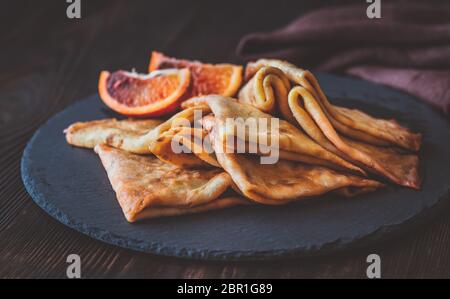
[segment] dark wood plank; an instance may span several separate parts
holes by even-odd
[[[391,241],[373,247],[321,258],[272,262],[248,263],[203,262],[161,257],[132,252],[100,243],[60,225],[35,206],[25,191],[20,178],[20,159],[24,146],[36,128],[52,115],[76,100],[96,92],[97,75],[101,69],[135,68],[141,71],[146,69],[150,50],[158,49],[180,57],[203,59],[213,62],[226,61],[238,61],[234,55],[234,49],[240,36],[248,32],[268,30],[284,24],[297,15],[320,4],[316,1],[277,1],[277,5],[264,1],[225,1],[197,1],[193,4],[186,1],[133,1],[132,5],[127,1],[89,1],[83,1],[83,15],[81,20],[70,20],[65,17],[65,1],[48,1],[39,5],[30,1],[3,1],[2,6],[9,9],[0,11],[0,43],[2,47],[0,64],[0,277],[65,277],[67,254],[76,253],[82,257],[82,277],[215,278],[293,278],[309,277],[322,278],[365,277],[366,255],[377,252],[382,257],[382,272],[384,277],[450,277],[450,211],[443,211],[443,215],[432,222]],[[341,1],[325,1],[336,3]]]

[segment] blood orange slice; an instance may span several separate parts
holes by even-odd
[[[189,68],[191,72],[191,84],[190,97],[212,94],[217,94],[225,96],[234,96],[240,87],[242,82],[242,66],[240,66],[229,64],[208,64],[197,61],[193,61],[178,59],[166,56],[159,52],[153,51],[150,62],[149,69],[150,72],[158,69],[175,68]]]
[[[107,106],[119,113],[129,116],[137,116],[141,117],[150,116],[159,116],[170,113],[177,109],[182,100],[185,99],[190,83],[190,70],[186,68],[184,69],[171,69],[155,71],[148,74],[138,74],[133,72],[121,71],[117,71],[113,73],[106,71],[101,72],[98,85],[100,97]]]

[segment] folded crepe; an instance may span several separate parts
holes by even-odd
[[[367,179],[352,175],[339,173],[328,168],[281,160],[274,164],[261,164],[256,156],[236,154],[221,153],[217,155],[218,160],[225,171],[230,174],[234,182],[238,187],[240,192],[246,197],[258,203],[272,205],[278,205],[307,198],[324,194],[331,191],[340,191],[340,195],[351,196],[358,194],[370,192],[383,187],[383,184],[373,180]]]
[[[319,165],[331,168],[365,175],[365,172],[360,168],[346,161],[337,155],[330,152],[314,141],[297,128],[286,121],[277,118],[278,126],[272,126],[273,117],[250,105],[240,103],[232,98],[215,95],[193,98],[182,103],[182,107],[189,109],[208,106],[214,116],[215,122],[221,122],[220,130],[222,135],[226,136],[227,141],[221,150],[225,152],[229,149],[229,141],[237,139],[233,144],[236,145],[240,142],[245,145],[245,153],[256,141],[258,150],[263,149],[263,152],[256,152],[256,154],[263,154],[267,155],[270,150],[275,150],[279,152],[279,158],[314,165]],[[245,133],[242,137],[238,135],[236,126],[229,126],[227,120],[233,120],[244,125]],[[255,130],[250,130],[245,124],[251,123],[251,120],[255,120]],[[260,127],[260,120],[265,120],[266,129]],[[273,144],[276,137],[277,145]],[[235,147],[230,150],[235,151]],[[216,147],[214,152],[217,154]]]
[[[150,119],[142,120],[138,120],[128,119],[124,120],[110,119],[104,119],[102,120],[84,122],[78,122],[71,125],[63,132],[66,134],[66,141],[70,144],[78,147],[93,148],[98,144],[107,144],[116,148],[120,148],[133,153],[139,153],[141,154],[150,153],[148,147],[145,136],[153,129],[157,127],[163,123],[163,121]]]
[[[291,84],[288,78],[280,69],[272,67],[263,67],[256,72],[256,73],[241,90],[238,96],[239,102],[251,105],[266,113],[273,115],[282,115],[288,121],[292,123],[295,122],[287,102],[279,99],[286,99],[291,88]]]
[[[184,124],[179,126],[172,127],[168,130],[162,133],[149,144],[149,148],[152,153],[165,162],[170,163],[179,167],[190,168],[213,167],[220,167],[215,157],[214,151],[211,146],[207,137],[208,131],[201,127],[201,117],[197,120],[191,120]],[[191,108],[188,110],[195,110],[195,108]],[[198,126],[195,125],[197,121]],[[177,151],[174,150],[176,147]]]
[[[196,156],[185,152],[190,152],[186,149],[181,153],[173,153],[171,143],[176,131],[185,126],[189,127],[194,120],[195,112],[209,113],[209,108],[198,107],[195,109],[187,109],[178,113],[166,121],[156,120],[134,120],[130,119],[124,120],[108,119],[84,122],[78,122],[69,126],[65,131],[67,143],[78,147],[93,148],[99,144],[104,144],[127,151],[131,153],[142,154],[154,154],[164,161],[180,167],[197,168],[209,164]],[[185,139],[183,146],[189,148],[189,145]],[[210,158],[208,163],[213,163]],[[206,158],[204,154],[200,158]]]
[[[358,110],[335,106],[330,103],[321,88],[316,78],[311,72],[299,68],[287,62],[278,60],[268,59],[261,59],[247,65],[246,74],[247,79],[253,77],[257,71],[264,67],[273,67],[282,71],[287,77],[291,81],[305,88],[312,94],[335,129],[339,132],[353,139],[375,145],[389,146],[397,146],[410,151],[419,151],[421,143],[421,134],[413,133],[408,129],[400,125],[394,120],[376,119]]]
[[[217,160],[220,165],[231,177],[241,193],[246,197],[256,202],[264,204],[277,205],[309,197],[323,194],[330,191],[336,191],[345,195],[367,192],[383,187],[381,183],[349,174],[339,173],[328,168],[318,166],[314,163],[309,165],[285,160],[280,160],[274,164],[261,164],[258,155],[242,154],[227,151],[227,139],[232,132],[228,131],[226,119],[230,117],[265,117],[270,118],[270,116],[251,106],[238,103],[233,99],[220,96],[208,96],[189,100],[183,106],[208,105],[214,117],[208,116],[208,128]],[[307,144],[310,148],[306,147],[300,148],[305,150],[305,156],[316,154],[319,160],[322,156],[325,161],[329,157],[328,152],[306,137],[301,139],[303,145]],[[292,133],[283,137],[292,139],[280,142],[288,151],[296,146],[288,147],[290,145],[295,145],[297,141],[293,139],[301,135],[293,134],[297,130],[287,123],[282,123],[280,135],[290,131]],[[214,123],[210,124],[213,119]]]
[[[210,131],[205,129],[183,127],[171,129],[176,132],[173,139],[173,142],[179,142],[183,146],[188,149],[188,153],[192,153],[199,159],[206,163],[207,166],[221,167],[216,158],[214,150],[210,141],[209,134]],[[208,115],[200,120],[207,119]]]
[[[237,205],[248,204],[247,200],[230,191],[232,181],[229,175],[221,169],[186,170],[166,163],[151,155],[142,156],[134,154],[102,144],[95,146],[95,151],[99,156],[106,171],[112,187],[116,193],[118,201],[127,220],[131,222],[154,217],[170,216],[200,212]]]
[[[130,120],[119,121],[114,119],[77,123],[70,126],[65,131],[68,143],[77,146],[91,148],[98,144],[106,144],[132,153],[143,154],[153,154],[163,161],[184,168],[198,168],[215,166],[219,165],[213,152],[203,151],[202,143],[207,132],[202,129],[192,128],[195,121],[196,111],[201,115],[207,115],[211,112],[211,108],[200,100],[193,100],[182,103],[186,109],[176,114],[166,121]],[[320,165],[335,169],[348,171],[365,175],[365,171],[334,154],[326,150],[296,128],[285,121],[280,120],[279,137],[279,155],[281,159],[303,162],[314,165]],[[273,117],[258,110],[251,106],[237,103],[235,99],[216,96],[231,105],[216,106],[216,114],[220,112],[223,119],[230,118],[242,118],[267,119],[269,124]],[[269,141],[273,133],[268,132],[267,136],[244,136],[246,142],[250,140],[260,140],[264,139]],[[181,152],[174,152],[173,142],[178,142],[183,149]],[[263,153],[259,152],[260,155],[267,155],[267,150]],[[230,131],[229,135],[234,137],[235,133]]]
[[[374,136],[367,138],[358,138],[358,134],[347,137],[339,132],[340,126],[335,127],[336,122],[324,108],[316,96],[305,87],[301,86],[296,86],[291,89],[287,96],[285,91],[279,92],[286,87],[277,84],[270,85],[261,92],[257,86],[270,79],[264,79],[265,74],[276,74],[278,81],[283,81],[282,76],[287,77],[287,73],[273,70],[277,68],[263,66],[256,73],[239,94],[239,101],[252,104],[259,108],[268,102],[279,102],[276,106],[281,107],[278,111],[286,119],[299,126],[315,141],[329,151],[354,164],[364,169],[401,185],[418,189],[420,185],[420,177],[418,171],[419,160],[417,156],[398,149],[381,139],[377,142],[373,142]],[[298,74],[300,70],[292,70],[293,66],[283,67],[292,74]],[[364,115],[361,111],[346,109],[356,115]],[[283,62],[274,61],[277,66],[284,66]],[[382,120],[376,120],[376,123],[389,122]],[[402,134],[406,131],[402,131],[398,140],[402,140]],[[273,108],[269,113],[278,113]],[[366,121],[372,117],[365,115]],[[394,132],[388,130],[389,134]]]
[[[264,118],[270,121],[272,117],[249,105],[242,104],[233,99],[220,96],[210,96],[191,100],[186,103],[187,108],[165,122],[140,120],[127,120],[119,121],[113,119],[74,124],[66,130],[67,141],[76,146],[93,147],[100,157],[127,221],[133,222],[148,218],[193,213],[253,202],[275,205],[282,204],[332,191],[347,196],[368,192],[383,187],[381,183],[349,174],[336,172],[330,168],[337,168],[361,173],[358,168],[326,150],[289,123],[281,121],[280,128],[280,152],[281,160],[272,165],[262,165],[258,159],[264,153],[248,154],[227,153],[222,149],[229,144],[222,141],[224,136],[234,136],[235,132],[226,125],[226,118]],[[174,141],[189,149],[190,153],[175,153],[172,146]],[[195,120],[195,111],[201,111],[205,114],[201,119]],[[211,151],[205,151],[205,141],[210,141]],[[269,141],[273,133],[270,127],[266,133]],[[204,127],[191,126],[199,121]],[[244,140],[253,140],[250,135]],[[328,168],[316,165],[331,166]],[[222,131],[223,135],[215,134]]]

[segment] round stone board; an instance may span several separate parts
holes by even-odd
[[[432,108],[408,95],[391,89],[356,79],[325,74],[318,74],[319,79],[325,91],[333,103],[348,107],[355,107],[377,117],[394,118],[416,131],[424,134],[424,143],[420,153],[422,174],[424,178],[422,189],[418,191],[391,185],[383,190],[349,199],[328,195],[298,202],[284,206],[255,206],[237,207],[197,214],[148,220],[140,223],[130,224],[124,218],[101,162],[93,150],[77,148],[67,145],[62,131],[73,122],[116,117],[101,101],[96,94],[80,101],[54,116],[37,131],[26,147],[22,161],[22,177],[27,190],[35,202],[50,215],[62,223],[95,239],[129,249],[164,255],[202,259],[231,260],[244,259],[248,260],[317,255],[379,240],[415,223],[439,210],[449,201],[450,173],[450,127],[448,121]]]

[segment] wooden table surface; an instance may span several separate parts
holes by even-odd
[[[36,206],[24,189],[20,174],[20,161],[24,147],[36,129],[51,116],[76,101],[96,92],[99,70],[134,69],[145,72],[151,50],[156,49],[175,56],[201,59],[211,62],[239,62],[233,52],[240,37],[249,32],[270,30],[286,23],[307,10],[322,5],[315,1],[240,1],[94,1],[82,0],[82,18],[78,20],[66,18],[66,1],[1,1],[0,55],[0,278],[66,278],[66,257],[73,252],[81,256],[82,276],[86,278],[109,277],[114,278],[366,278],[366,257],[373,252],[381,256],[382,276],[386,278],[423,277],[429,278],[450,277],[450,211],[445,210],[435,219],[388,242],[327,257],[270,262],[213,262],[186,260],[138,253],[107,245],[80,234],[58,223]],[[343,1],[325,1],[329,4]]]

